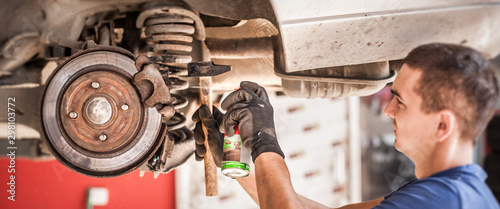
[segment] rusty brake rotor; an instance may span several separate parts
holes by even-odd
[[[134,140],[141,126],[141,120],[136,120],[143,117],[141,103],[140,99],[134,88],[127,79],[119,74],[112,71],[99,70],[82,75],[70,84],[63,95],[60,110],[61,122],[66,133],[73,142],[82,148],[90,152],[101,154],[113,154],[122,150]]]
[[[71,57],[57,68],[47,83],[42,100],[41,113],[42,127],[46,143],[58,160],[70,168],[86,175],[101,177],[117,176],[129,172],[148,160],[162,143],[163,137],[158,137],[162,131],[161,116],[154,107],[146,107],[142,104],[140,95],[133,83],[133,75],[137,73],[133,55],[119,48],[106,47],[89,49],[76,54]]]

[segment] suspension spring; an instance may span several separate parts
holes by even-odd
[[[153,61],[162,64],[173,67],[182,67],[186,64],[192,61],[191,55],[193,38],[191,34],[194,34],[195,29],[193,25],[194,20],[188,17],[173,14],[162,14],[161,16],[151,17],[146,20],[145,25],[146,27],[145,32],[147,39],[148,46],[147,47],[148,54]]]
[[[187,63],[193,62],[193,45],[195,41],[203,41],[205,38],[203,24],[198,15],[191,11],[180,7],[160,7],[143,11],[138,17],[136,24],[137,28],[144,28],[144,33],[146,37],[146,47],[144,51],[147,56],[154,62],[160,65],[160,69],[164,75],[164,79],[170,81],[171,96],[176,99],[174,105],[177,113],[167,121],[168,132],[175,136],[190,136],[190,133],[184,134],[179,134],[180,130],[190,130],[185,128],[186,118],[180,113],[177,110],[186,106],[189,103],[185,97],[175,93],[188,88],[188,83],[179,77],[179,74],[185,73],[187,69]]]

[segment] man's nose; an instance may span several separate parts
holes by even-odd
[[[394,98],[392,99],[391,100],[389,104],[388,104],[384,110],[384,114],[388,116],[388,117],[395,118],[395,107],[394,109],[395,102],[395,98]]]

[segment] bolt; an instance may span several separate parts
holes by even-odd
[[[99,88],[99,86],[100,86],[98,82],[92,82],[91,86],[95,89]]]
[[[75,119],[78,117],[78,113],[74,112],[70,112],[69,115],[70,118]]]
[[[125,111],[129,109],[129,106],[127,104],[123,104],[121,107],[121,109]]]
[[[105,141],[107,139],[107,135],[103,134],[99,136],[99,138],[101,141]]]

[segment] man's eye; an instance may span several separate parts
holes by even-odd
[[[398,103],[399,104],[403,104],[397,97],[396,99]]]

